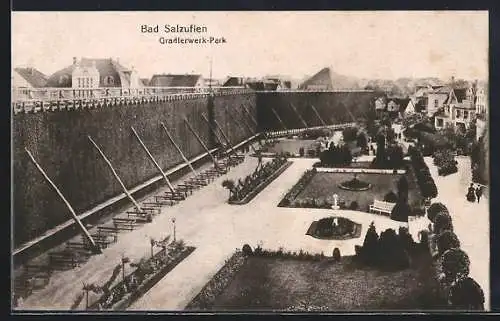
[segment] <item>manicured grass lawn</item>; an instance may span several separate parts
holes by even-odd
[[[297,310],[304,310],[306,306],[319,308],[326,311],[400,309],[398,310],[438,309],[439,301],[436,297],[437,284],[432,275],[429,258],[421,256],[413,261],[411,268],[396,272],[384,272],[371,268],[358,268],[351,257],[343,257],[340,262],[327,261],[305,261],[301,260],[250,256],[221,294],[216,297],[210,310],[285,310],[295,306]]]
[[[369,205],[373,203],[374,199],[383,200],[385,195],[390,191],[397,193],[397,182],[403,174],[386,174],[360,173],[356,176],[359,180],[367,182],[372,185],[371,189],[364,191],[351,191],[340,189],[338,186],[341,182],[350,180],[354,177],[352,173],[335,173],[317,172],[312,179],[302,192],[297,196],[296,200],[311,198],[320,199],[327,199],[333,202],[333,194],[337,194],[340,200],[345,200],[348,207],[351,202],[356,201],[359,206],[359,210],[368,210]],[[417,192],[410,184],[409,199],[409,205],[419,201],[419,197]]]

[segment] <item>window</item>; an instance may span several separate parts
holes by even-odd
[[[90,86],[90,79],[88,78],[86,78],[86,87],[89,88]]]
[[[66,75],[61,75],[59,79],[59,84],[62,85],[70,78]]]
[[[439,118],[437,118],[437,127],[443,127],[443,119]]]
[[[114,83],[114,78],[111,76],[106,76],[104,80],[105,85],[113,85]]]
[[[436,98],[434,101],[434,107],[437,108],[438,108],[439,102],[438,98],[437,100]]]
[[[456,118],[460,118],[461,116],[461,111],[460,110],[456,110]]]
[[[464,111],[464,119],[467,119],[468,117],[468,111]]]

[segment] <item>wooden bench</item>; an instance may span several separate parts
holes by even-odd
[[[156,203],[161,203],[167,205],[173,205],[177,203],[177,201],[176,201],[171,198],[164,195],[155,195],[154,198]]]
[[[374,202],[371,206],[370,204],[370,212],[373,212],[381,214],[386,214],[390,215],[392,212],[392,210],[396,204],[394,203],[386,202],[384,201],[374,200]]]
[[[168,197],[170,197],[174,200],[181,201],[185,199],[186,197],[186,195],[184,193],[167,191],[168,192],[164,192],[164,195]]]
[[[88,242],[87,243],[83,242],[74,242],[68,241],[70,242],[66,242],[66,248],[72,251],[73,252],[78,252],[78,253],[86,255],[90,257],[91,255],[91,249]]]
[[[53,269],[64,269],[73,268],[77,267],[81,262],[82,264],[82,260],[77,257],[74,252],[72,252],[65,250],[66,251],[56,252],[52,252],[48,254],[49,258],[49,264],[52,270]]]
[[[121,218],[115,217],[112,219],[115,227],[120,230],[127,230],[131,231],[134,229],[136,224],[135,223],[136,219],[126,218]]]
[[[94,241],[101,249],[105,249],[106,248],[111,244],[117,242],[117,231],[115,234],[114,229],[115,228],[109,228],[114,230],[112,231],[103,231],[99,230],[97,235],[95,234],[91,235]],[[82,235],[82,242],[87,245],[90,249],[90,243],[86,237]],[[112,239],[109,239],[111,235]]]
[[[184,192],[187,196],[188,193],[191,194],[193,193],[193,190],[198,188],[198,186],[189,185],[185,184],[179,184],[175,187],[176,189],[176,190]]]

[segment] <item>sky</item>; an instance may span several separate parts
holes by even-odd
[[[360,78],[395,79],[401,77],[438,77],[442,79],[458,78],[487,80],[488,76],[488,11],[374,12],[307,11],[303,12],[12,12],[12,66],[33,66],[48,75],[71,64],[74,57],[101,58],[119,58],[120,63],[129,68],[134,67],[142,78],[148,78],[157,73],[197,73],[209,78],[212,60],[212,78],[219,79],[229,76],[261,77],[267,75],[283,75],[298,79],[315,73],[324,67],[331,67],[336,73]],[[224,37],[226,42],[215,44],[160,44],[160,38],[176,38]],[[187,26],[194,24],[207,29],[206,33],[165,33],[165,24]],[[141,33],[141,25],[159,26],[159,33]]]

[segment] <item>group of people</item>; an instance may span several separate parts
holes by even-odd
[[[475,188],[473,183],[471,183],[468,189],[468,194],[467,192],[466,199],[470,202],[476,202],[477,199],[478,204],[480,200],[483,193],[481,184],[476,186]]]

